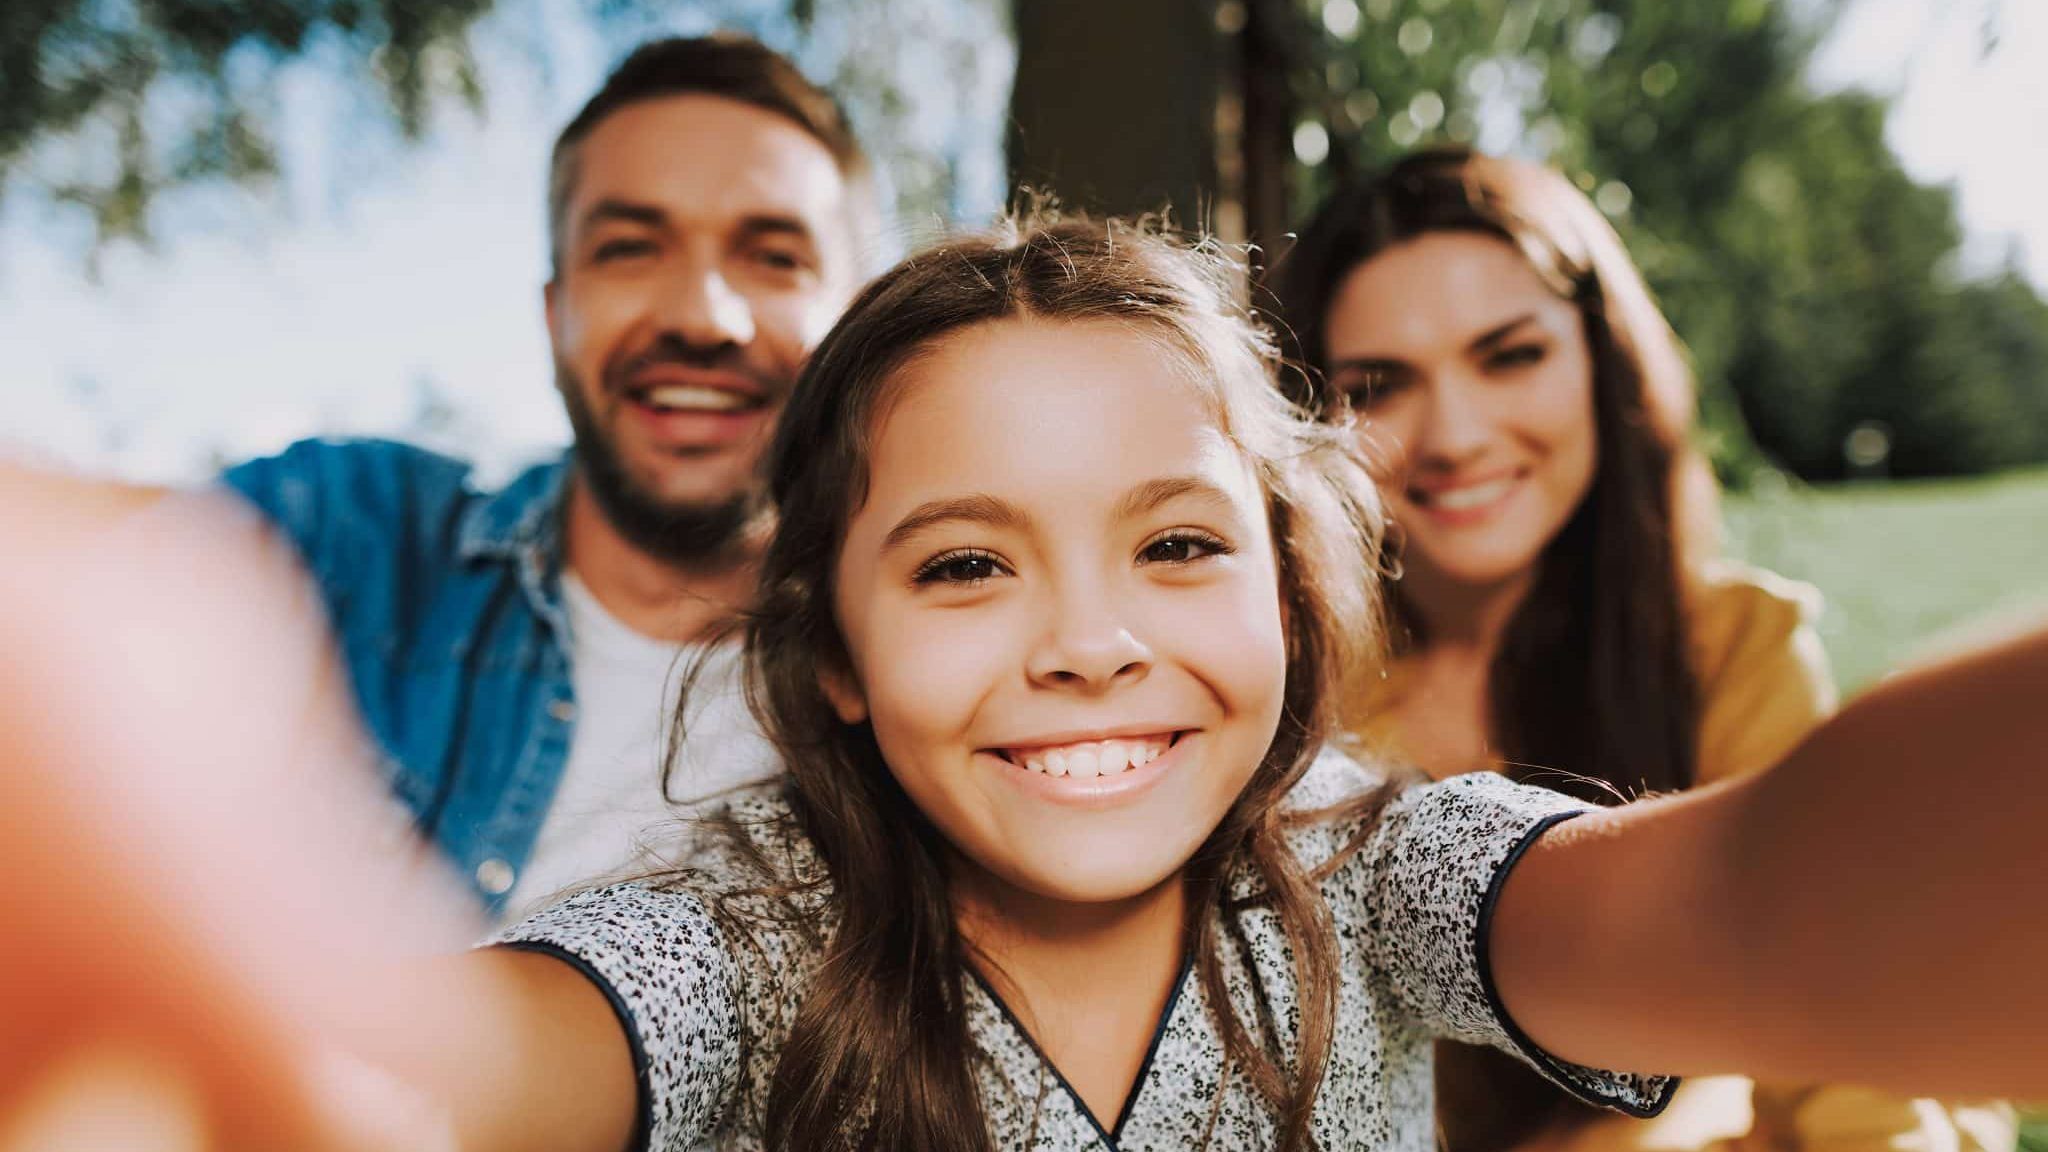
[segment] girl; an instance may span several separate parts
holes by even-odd
[[[2022,746],[2043,734],[2011,697],[2048,667],[2048,636],[1886,691],[1836,724],[1768,780],[1590,816],[1562,796],[1481,774],[1393,794],[1381,776],[1317,751],[1348,648],[1371,631],[1378,506],[1337,430],[1300,420],[1276,397],[1266,347],[1232,303],[1222,261],[1131,230],[1061,223],[924,253],[873,284],[819,349],[784,411],[771,477],[782,517],[746,638],[762,716],[790,759],[788,786],[740,800],[665,878],[573,895],[446,972],[412,971],[322,1033],[358,1074],[313,1077],[291,1120],[394,1114],[394,1078],[441,1109],[440,1147],[612,1150],[632,1146],[959,1148],[1429,1147],[1429,1039],[1447,1033],[1512,1049],[1585,1098],[1644,1113],[1662,1106],[1671,1081],[1592,1068],[1753,1065],[1901,1080],[1912,1070],[1884,1052],[1913,1044],[1921,1074],[1950,1086],[2048,1087],[2032,1038],[2048,1000],[2022,956],[2043,944],[2035,853],[2020,838],[2048,809]],[[1894,821],[1934,746],[1977,768],[2008,803],[1917,802],[1940,834],[1854,870],[1829,866]],[[2022,902],[1986,957],[1905,956],[1878,903],[1939,934],[1991,903]],[[1963,977],[1945,998],[1930,992],[1929,973]]]
[[[1401,578],[1390,586],[1397,661],[1346,700],[1346,726],[1381,753],[1417,765],[1434,778],[1484,768],[1605,802],[1747,775],[1775,764],[1835,706],[1834,687],[1811,618],[1813,590],[1717,559],[1717,495],[1700,455],[1690,444],[1694,390],[1680,347],[1612,229],[1587,198],[1556,171],[1525,162],[1442,149],[1422,152],[1328,199],[1282,263],[1275,288],[1330,419],[1354,413],[1400,541]],[[1690,1084],[1667,1119],[1647,1126],[1588,1109],[1494,1052],[1452,1048],[1439,1060],[1440,1110],[1449,1147],[1460,1152],[1515,1146],[1538,1137],[1577,1148],[1678,1147],[1751,1129],[1747,1083]],[[1757,1131],[1818,1144],[1885,1147],[1901,1136],[1974,1147],[1972,1130],[2009,1150],[2014,1138],[2010,1116],[1987,1108],[1944,1113],[1854,1089],[1767,1088],[1756,1096]]]

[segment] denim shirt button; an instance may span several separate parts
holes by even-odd
[[[502,859],[493,857],[485,860],[478,865],[474,873],[477,886],[488,896],[502,896],[514,887],[516,876],[512,866]]]
[[[568,723],[574,720],[577,714],[577,706],[573,701],[566,699],[557,699],[549,703],[547,710],[549,715],[554,719],[563,723]]]

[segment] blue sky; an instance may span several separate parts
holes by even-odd
[[[82,225],[25,196],[12,196],[0,212],[0,451],[158,482],[202,479],[214,460],[272,451],[300,435],[414,432],[499,474],[565,440],[567,430],[550,384],[539,294],[545,273],[541,203],[546,151],[553,133],[600,78],[612,49],[564,0],[541,0],[513,26],[485,30],[512,46],[488,56],[489,117],[445,109],[422,146],[410,147],[363,122],[357,94],[316,69],[293,69],[283,91],[286,180],[271,194],[225,191],[181,201],[165,220],[156,250],[110,249],[94,283],[84,276]],[[2048,4],[2005,0],[1998,49],[1982,54],[1982,14],[1998,0],[1858,0],[1815,64],[1819,86],[1856,84],[1899,95],[1891,137],[1915,176],[1958,184],[1975,263],[1994,264],[2017,242],[2037,283],[2048,281]],[[955,203],[992,211],[1001,195],[999,172],[969,171]],[[422,421],[425,381],[442,403]],[[519,51],[517,44],[547,44],[547,54]]]

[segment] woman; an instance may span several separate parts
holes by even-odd
[[[1836,703],[1824,652],[1809,622],[1818,599],[1812,589],[1718,559],[1716,490],[1701,455],[1689,445],[1694,389],[1680,346],[1611,227],[1568,179],[1537,165],[1451,149],[1419,153],[1326,201],[1280,266],[1276,292],[1315,391],[1309,398],[1334,420],[1352,416],[1375,465],[1399,538],[1393,599],[1399,656],[1384,677],[1353,693],[1348,726],[1369,745],[1441,777],[1487,768],[1598,800],[1675,790],[1758,771],[1779,761]],[[2004,1110],[1942,1110],[1843,1089],[1758,1091],[1753,1125],[1744,1081],[1691,1084],[1664,1119],[1647,1123],[1597,1115],[1491,1053],[1451,1047],[1440,1054],[1440,1116],[1453,1152],[1533,1144],[1579,1147],[1702,1146],[1721,1136],[1786,1137],[1810,1145],[1885,1147],[1904,1132],[1970,1147],[2011,1148],[2015,1134]]]

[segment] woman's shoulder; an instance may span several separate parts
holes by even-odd
[[[1704,782],[1743,774],[1772,765],[1838,702],[1830,666],[1816,626],[1823,607],[1818,589],[1760,568],[1731,561],[1715,561],[1697,571],[1688,588],[1689,643],[1700,694],[1699,778]]]
[[[1815,586],[1748,564],[1722,558],[1699,567],[1688,582],[1686,604],[1693,646],[1705,664],[1719,664],[1746,648],[1760,644],[1781,643],[1803,627],[1814,627],[1823,612],[1823,596]]]

